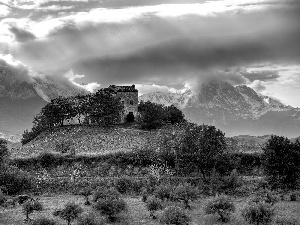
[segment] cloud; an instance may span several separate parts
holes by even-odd
[[[4,17],[8,16],[11,12],[11,11],[9,7],[5,5],[1,5],[1,2],[0,5],[0,18],[3,17]]]
[[[274,81],[278,78],[280,77],[279,74],[279,72],[275,70],[262,70],[260,71],[255,71],[247,72],[249,71],[242,72],[242,75],[251,81],[259,80],[260,81]]]
[[[15,59],[10,55],[9,54],[7,55],[0,54],[0,69],[1,69],[7,72],[10,76],[14,76],[17,80],[22,81],[28,82],[32,82],[32,79],[30,75],[30,72],[25,65],[21,62]]]
[[[177,87],[186,83],[196,86],[211,79],[221,79],[234,84],[239,84],[260,79],[264,81],[277,78],[275,74],[254,73],[243,76],[242,72],[231,68],[248,67],[258,63],[299,63],[300,57],[300,26],[299,22],[300,8],[298,1],[287,1],[284,5],[283,1],[229,1],[211,1],[200,4],[172,4],[117,8],[100,8],[65,16],[51,17],[37,21],[23,20],[28,29],[37,38],[29,42],[15,43],[14,50],[12,54],[34,70],[55,76],[60,76],[71,69],[77,74],[84,74],[83,82],[88,83],[98,82],[103,86],[111,84],[137,83],[147,85],[155,84],[159,86]],[[16,35],[9,31],[8,35]]]
[[[33,40],[36,38],[35,35],[28,31],[14,26],[15,27],[10,27],[9,30],[14,34],[15,38],[16,41],[19,42],[25,42]]]
[[[258,92],[262,92],[266,90],[266,86],[263,84],[265,83],[259,80],[255,80],[249,85],[248,86]]]
[[[84,78],[85,76],[86,75],[81,75],[73,74],[75,73],[71,70],[64,75],[65,79],[66,78],[74,85],[80,88],[84,89],[89,92],[94,92],[100,88],[101,84],[96,83],[98,82],[94,82],[87,84],[80,84],[76,82],[76,79]]]

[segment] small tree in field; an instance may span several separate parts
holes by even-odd
[[[111,199],[98,199],[98,200],[95,205],[95,209],[99,211],[102,214],[107,216],[109,220],[109,221],[113,222],[116,221],[118,214],[126,210],[127,206],[125,201],[122,199],[115,199],[109,198]]]
[[[32,225],[56,225],[56,222],[52,219],[50,219],[45,217],[41,217],[37,219],[32,222]]]
[[[173,225],[188,225],[190,220],[190,219],[186,213],[185,214],[184,210],[177,206],[168,206],[164,211],[161,218],[160,217],[160,221],[162,224]]]
[[[67,203],[62,210],[56,210],[53,214],[54,216],[58,216],[62,219],[67,221],[67,225],[71,225],[72,222],[79,217],[79,216],[82,212],[83,211],[81,207],[78,205],[72,202],[73,203]]]
[[[190,123],[186,126],[181,143],[182,142],[177,154],[179,165],[182,169],[188,168],[192,168],[198,172],[202,175],[205,181],[207,181],[213,171],[217,169],[216,167],[217,163],[221,157],[225,154],[226,147],[225,134],[213,126],[207,125],[198,125]]]
[[[164,106],[160,104],[153,103],[149,101],[145,102],[141,101],[138,107],[138,111],[140,112],[140,120],[139,122],[142,128],[151,130],[152,129],[156,129],[163,126],[165,123],[166,117],[166,113],[164,109]]]
[[[163,208],[162,204],[160,199],[153,197],[149,198],[146,202],[147,209],[148,209],[150,213],[150,216],[154,219],[156,219],[155,214],[154,216],[155,211],[156,211]]]
[[[173,188],[171,185],[166,185],[162,184],[158,186],[157,186],[155,191],[154,192],[155,197],[156,197],[162,200],[162,201],[166,200],[170,200],[171,196],[172,196]]]
[[[184,183],[186,184],[181,184],[176,187],[173,194],[175,199],[180,200],[184,202],[185,206],[186,209],[190,209],[189,201],[195,200],[197,198],[198,194],[197,189],[188,183]]]
[[[92,190],[89,188],[85,188],[80,191],[80,195],[83,195],[85,198],[85,203],[83,204],[87,205],[90,205],[91,204],[89,200],[89,196],[92,194]]]
[[[300,175],[300,163],[299,165],[300,157],[300,143],[298,140],[294,143],[287,138],[278,136],[272,136],[267,142],[263,148],[264,153],[263,154],[263,164],[270,183],[273,187],[293,188],[297,187],[299,181]]]
[[[23,211],[26,216],[26,221],[29,221],[30,220],[29,215],[35,211],[42,211],[43,207],[41,203],[36,200],[30,200],[26,201],[23,205]]]
[[[232,201],[227,196],[223,195],[215,197],[213,200],[212,200],[206,205],[205,210],[206,214],[218,214],[219,217],[222,222],[228,222],[230,218],[230,214],[234,212],[235,211],[235,207]]]
[[[250,202],[242,211],[242,215],[245,220],[246,221],[251,224],[256,225],[267,225],[271,223],[275,214],[274,209],[270,204],[262,202],[254,203],[256,202]]]

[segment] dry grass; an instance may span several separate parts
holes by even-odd
[[[120,220],[114,224],[118,225],[160,225],[158,221],[151,219],[145,205],[140,198],[127,197],[125,199],[128,205],[128,211],[120,216]],[[40,216],[44,216],[55,219],[60,225],[67,224],[58,218],[54,218],[52,215],[53,211],[58,208],[62,208],[67,202],[74,202],[81,205],[85,212],[93,211],[92,207],[88,206],[84,206],[84,200],[82,196],[66,195],[58,195],[54,196],[45,196],[39,198],[45,209],[41,212],[35,212],[30,217],[34,219]],[[212,215],[205,215],[203,208],[206,204],[209,198],[203,198],[191,204],[192,209],[187,212],[191,218],[191,225],[221,225],[222,223],[218,221],[216,217]],[[300,224],[300,202],[292,202],[284,201],[276,204],[276,213],[278,218],[288,218],[293,219]],[[24,225],[24,216],[21,205],[14,208],[3,209],[0,212],[0,225]],[[241,218],[240,213],[241,209],[246,205],[247,199],[235,199],[236,212],[232,216],[228,225],[246,225],[247,223]],[[162,213],[162,211],[158,211],[158,215]]]
[[[156,139],[160,138],[160,134],[159,130],[150,132],[137,129],[133,127],[117,127],[104,128],[96,126],[68,126],[59,128],[53,133],[48,132],[41,134],[38,138],[19,148],[14,149],[11,153],[11,158],[27,158],[36,156],[43,152],[55,152],[56,143],[63,141],[70,140],[74,143],[74,147],[77,155],[97,155],[122,151],[129,151],[140,148],[147,143],[157,143]]]

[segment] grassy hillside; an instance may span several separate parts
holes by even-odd
[[[73,140],[75,150],[77,155],[94,155],[105,154],[110,152],[129,151],[141,148],[147,144],[153,145],[154,149],[161,135],[161,130],[155,131],[145,131],[137,129],[133,127],[127,127],[117,126],[109,128],[103,128],[96,126],[68,126],[56,129],[53,133],[47,132],[42,133],[38,138],[21,147],[11,151],[11,158],[17,158],[32,157],[44,152],[55,152],[56,143],[68,140]]]

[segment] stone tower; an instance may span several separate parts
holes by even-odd
[[[107,88],[113,91],[118,96],[116,97],[120,97],[122,104],[123,102],[124,108],[124,114],[121,115],[121,123],[125,122],[127,117],[129,114],[133,114],[134,118],[137,118],[138,114],[138,91],[135,87],[135,85],[127,86],[121,86],[111,85]]]

